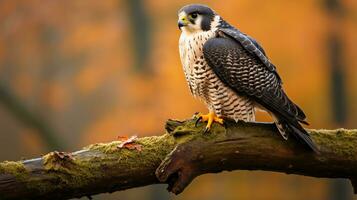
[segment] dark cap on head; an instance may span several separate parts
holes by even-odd
[[[197,4],[191,4],[183,7],[179,10],[178,14],[184,12],[188,15],[194,15],[192,14],[200,15],[202,16],[202,20],[200,23],[201,28],[203,31],[207,31],[211,29],[211,24],[216,14],[212,9],[205,5]],[[190,19],[190,21],[192,24],[196,23],[194,19]],[[180,29],[184,25],[179,23],[179,25],[178,23]]]
[[[190,4],[181,8],[178,13],[184,12],[188,14],[192,13],[196,13],[206,15],[212,15],[212,17],[215,13],[212,9],[205,5],[199,4]]]

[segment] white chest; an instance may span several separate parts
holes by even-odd
[[[203,46],[206,41],[211,38],[215,36],[215,31],[205,31],[207,32],[192,33],[188,33],[182,32],[179,42],[179,48],[181,61],[185,75],[186,79],[193,94],[196,95],[203,80],[202,77],[207,73],[208,67],[203,55]]]

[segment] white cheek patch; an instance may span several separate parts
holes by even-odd
[[[186,32],[195,33],[193,32],[198,32],[202,31],[201,27],[201,23],[203,19],[204,18],[200,15],[198,15],[198,16],[195,20],[195,24],[190,23],[185,27],[183,27]]]
[[[220,16],[218,15],[217,14],[214,18],[214,19],[211,24],[211,29],[216,29],[218,25],[219,27],[220,23]]]

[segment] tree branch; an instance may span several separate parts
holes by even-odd
[[[271,124],[253,123],[240,123],[227,122],[226,127],[214,124],[209,134],[203,134],[204,124],[194,125],[195,120],[182,121],[169,120],[166,125],[167,133],[161,136],[146,137],[124,142],[117,141],[105,144],[97,144],[89,146],[80,151],[69,154],[57,152],[52,152],[40,158],[24,161],[0,163],[0,199],[62,199],[86,196],[164,182],[169,184],[169,190],[177,194],[181,192],[197,176],[207,173],[216,173],[225,170],[264,170],[317,177],[336,178],[348,178],[352,181],[356,192],[357,168],[357,130],[311,130],[310,133],[320,150],[320,154],[315,154],[305,149],[293,139],[284,142],[278,134],[275,126]]]

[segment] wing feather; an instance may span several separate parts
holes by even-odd
[[[282,86],[282,82],[280,77],[276,70],[276,68],[270,61],[266,55],[265,51],[264,50],[258,42],[253,38],[241,32],[237,29],[231,26],[228,28],[220,28],[219,30],[219,34],[217,35],[222,35],[225,37],[231,38],[232,39],[242,46],[246,51],[250,53],[250,56],[252,56],[259,59],[270,72],[276,77],[276,81]],[[302,110],[301,110],[297,105],[293,104],[288,106],[292,109],[299,121],[305,124],[309,124],[305,121],[306,117],[306,116]],[[286,97],[287,99],[287,97],[284,92],[283,92]]]
[[[275,69],[275,66],[270,63],[264,55],[264,50],[258,50],[262,47],[256,47],[254,43],[248,37],[237,34],[237,36],[242,37],[245,41],[237,41],[236,37],[222,37],[219,33],[219,36],[208,40],[203,47],[204,56],[208,64],[223,83],[229,87],[239,95],[247,96],[277,116],[290,126],[293,126],[292,130],[299,129],[298,137],[304,140],[308,145],[313,144],[309,137],[301,137],[301,133],[308,135],[306,131],[300,126],[299,121],[304,123],[305,115],[301,109],[289,99],[283,90],[281,85],[281,81]]]
[[[226,35],[233,38],[242,45],[244,49],[245,49],[253,55],[254,55],[260,59],[263,64],[272,72],[275,72],[278,79],[281,80],[279,76],[276,72],[276,68],[270,61],[267,57],[263,48],[259,45],[257,41],[249,36],[232,27],[230,28],[224,28],[218,29]]]

